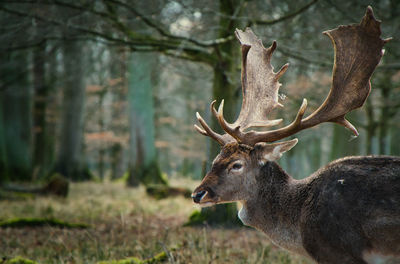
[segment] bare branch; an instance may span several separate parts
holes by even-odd
[[[263,25],[272,25],[289,19],[293,18],[298,15],[304,12],[316,3],[319,0],[312,0],[311,2],[302,7],[295,11],[285,15],[276,19],[268,20],[258,20],[250,21],[249,25],[247,26],[250,26],[254,24]]]
[[[280,47],[279,51],[278,52],[286,56],[300,61],[305,62],[309,65],[311,64],[313,65],[317,65],[321,67],[331,67],[332,65],[332,63],[330,63],[322,61],[313,60],[295,53],[289,50],[284,48],[285,47]]]
[[[139,18],[146,24],[150,27],[154,29],[161,35],[170,39],[185,41],[189,42],[202,47],[210,47],[214,46],[233,40],[233,37],[231,36],[224,38],[219,38],[214,40],[202,41],[198,40],[188,37],[174,35],[168,32],[155,22],[150,19],[141,13],[131,5],[129,5],[123,2],[116,0],[105,0],[105,2],[110,2],[123,7]]]
[[[21,17],[27,17],[36,19],[43,22],[57,26],[61,26],[70,28],[79,32],[88,34],[105,40],[112,43],[128,46],[133,50],[147,49],[147,50],[163,52],[167,55],[171,54],[165,51],[171,50],[175,50],[180,53],[186,53],[181,58],[190,58],[190,60],[195,60],[206,63],[211,64],[213,59],[210,51],[192,46],[188,46],[183,43],[183,41],[170,41],[163,39],[157,39],[147,35],[139,34],[131,30],[124,25],[120,24],[118,25],[122,27],[120,31],[125,31],[125,38],[120,38],[109,35],[99,31],[84,27],[68,23],[68,24],[63,21],[56,20],[48,17],[43,17],[36,14],[27,13],[17,10],[8,8],[4,6],[0,6],[0,11],[12,14]],[[111,20],[113,18],[108,15]]]

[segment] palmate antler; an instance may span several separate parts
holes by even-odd
[[[378,64],[383,54],[382,49],[384,45],[390,39],[381,39],[380,21],[375,20],[371,6],[368,8],[360,24],[341,26],[335,29],[323,32],[330,37],[334,46],[335,56],[332,85],[328,96],[320,107],[310,115],[303,119],[308,100],[304,99],[295,119],[292,123],[279,129],[261,132],[252,130],[246,132],[245,129],[252,127],[269,127],[279,124],[283,119],[273,120],[266,119],[268,115],[275,107],[282,106],[278,101],[278,90],[281,85],[278,81],[288,68],[287,63],[275,74],[273,68],[270,62],[273,53],[276,47],[276,41],[266,50],[261,41],[248,27],[245,32],[236,29],[236,35],[241,45],[242,53],[242,80],[243,102],[238,119],[232,125],[223,118],[223,108],[224,102],[223,99],[217,111],[214,107],[215,101],[211,102],[211,109],[221,126],[227,134],[221,135],[213,131],[197,112],[197,118],[203,128],[195,125],[197,131],[216,140],[222,145],[234,140],[240,143],[252,146],[259,142],[273,142],[287,137],[296,133],[301,130],[312,127],[323,122],[334,122],[344,126],[349,129],[356,135],[358,135],[356,128],[344,118],[347,113],[362,106],[369,94],[371,88],[370,83],[370,77]]]

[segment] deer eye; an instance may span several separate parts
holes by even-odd
[[[232,169],[235,170],[240,170],[243,166],[241,163],[237,162],[233,164]]]

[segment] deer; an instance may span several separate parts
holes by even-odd
[[[238,202],[242,205],[237,215],[243,223],[265,233],[272,242],[282,248],[309,258],[320,264],[368,263],[372,256],[400,256],[400,157],[386,156],[357,156],[345,157],[330,163],[306,178],[298,180],[291,177],[278,165],[277,160],[299,142],[296,138],[285,141],[280,141],[300,131],[327,122],[339,124],[350,130],[357,137],[359,131],[344,117],[347,113],[362,106],[370,93],[371,87],[370,79],[383,55],[383,47],[390,39],[381,39],[380,22],[374,16],[372,9],[369,5],[360,23],[341,26],[322,33],[329,37],[334,47],[334,62],[331,87],[327,99],[312,113],[304,118],[308,100],[304,99],[293,121],[288,125],[271,130],[272,126],[280,124],[283,119],[268,119],[268,115],[275,109],[283,106],[278,100],[279,80],[287,70],[288,64],[283,65],[277,73],[271,64],[271,57],[278,44],[274,40],[269,48],[264,47],[261,41],[249,27],[243,31],[236,28],[235,35],[240,43],[242,62],[241,80],[243,99],[241,109],[237,119],[233,124],[226,121],[223,114],[224,100],[216,110],[215,100],[211,102],[210,109],[225,133],[221,134],[214,131],[197,112],[196,117],[201,126],[193,125],[200,134],[210,137],[221,145],[221,150],[214,160],[209,171],[192,194],[193,202],[202,206],[211,206],[216,204]]]

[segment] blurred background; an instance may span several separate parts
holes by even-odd
[[[273,112],[273,117],[284,118],[284,124],[291,122],[304,98],[308,98],[309,106],[306,115],[319,106],[329,92],[333,62],[333,48],[329,38],[320,33],[342,24],[359,23],[368,5],[372,5],[376,17],[382,21],[382,38],[393,37],[392,41],[385,45],[385,55],[372,78],[372,91],[366,103],[362,108],[351,113],[348,118],[359,130],[360,136],[355,138],[343,127],[332,124],[324,124],[298,134],[299,144],[281,159],[280,163],[294,178],[303,178],[332,160],[349,155],[368,155],[373,154],[400,155],[400,54],[400,2],[396,0],[368,1],[292,0],[221,0],[217,1],[167,0],[129,1],[125,0],[79,1],[57,0],[1,0],[0,5],[0,185],[7,191],[43,184],[55,176],[74,182],[91,181],[106,183],[121,180],[129,186],[146,186],[149,193],[154,185],[171,187],[173,191],[187,193],[204,176],[220,147],[193,129],[197,110],[217,131],[221,131],[209,112],[209,103],[213,100],[225,99],[225,117],[232,122],[237,117],[241,104],[240,68],[241,64],[240,47],[234,36],[234,29],[251,27],[267,47],[276,39],[278,46],[271,61],[276,71],[288,61],[291,65],[281,81],[280,98],[285,109]]]

